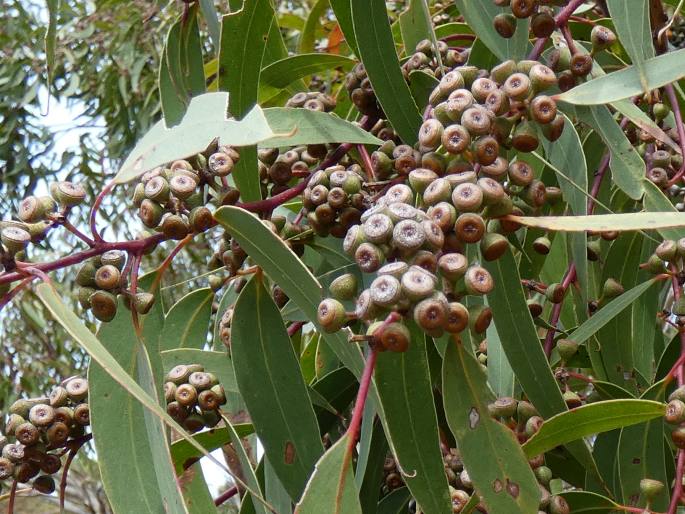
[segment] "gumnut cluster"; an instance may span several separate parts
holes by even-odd
[[[20,399],[11,404],[5,423],[4,435],[0,435],[0,445],[2,452],[0,459],[0,480],[31,484],[35,491],[46,494],[50,494],[55,491],[55,481],[52,476],[62,468],[62,458],[65,449],[74,444],[77,450],[83,443],[90,420],[90,414],[88,402],[88,382],[78,376],[65,381],[62,385],[54,388],[48,397]]]
[[[217,425],[221,419],[220,409],[226,402],[226,397],[223,387],[214,374],[205,371],[203,366],[196,364],[181,365],[176,366],[169,371],[165,378],[164,391],[168,414],[189,432],[194,433],[206,428],[211,428]]]

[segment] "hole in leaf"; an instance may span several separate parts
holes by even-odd
[[[478,411],[475,407],[472,407],[469,413],[469,428],[474,429],[478,426],[480,418]]]

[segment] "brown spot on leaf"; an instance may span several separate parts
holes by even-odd
[[[507,484],[506,488],[508,493],[515,499],[519,496],[520,488],[518,484],[507,479]]]
[[[496,479],[493,483],[493,490],[497,493],[503,492],[502,491],[504,487],[502,482],[500,479]]]
[[[285,451],[284,460],[286,464],[291,464],[295,461],[296,452],[295,448],[292,442],[288,441],[286,444]]]
[[[641,459],[636,457],[632,460],[632,464],[639,465],[641,463]]]
[[[469,413],[469,426],[471,429],[475,429],[478,425],[480,420],[480,416],[477,409],[474,407],[472,407]]]

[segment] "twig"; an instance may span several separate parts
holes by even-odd
[[[683,125],[683,120],[679,104],[672,84],[666,84],[664,88],[671,105],[671,109],[674,115],[683,161],[680,168],[673,178],[668,182],[668,186],[676,184],[682,177],[685,172],[685,129]]]
[[[358,151],[359,151],[366,174],[369,181],[375,181],[376,179],[373,168],[372,162],[367,149],[363,144],[358,144],[357,147]]]
[[[84,242],[91,248],[95,246],[95,244],[93,240],[84,234],[77,228],[65,217],[61,222],[62,226]]]
[[[219,506],[234,496],[238,493],[238,486],[233,486],[218,496],[214,501],[215,506]]]
[[[116,184],[113,180],[106,185],[98,195],[95,200],[90,213],[90,226],[93,237],[96,244],[103,243],[104,239],[100,235],[97,230],[96,221],[97,213],[100,207],[102,202],[107,194],[109,194]]]

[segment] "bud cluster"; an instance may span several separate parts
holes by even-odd
[[[217,425],[221,419],[220,409],[226,402],[226,397],[223,387],[213,373],[205,372],[203,366],[196,364],[178,365],[171,369],[165,378],[164,391],[168,414],[191,433],[198,432],[206,427],[211,428]]]
[[[88,402],[88,383],[84,378],[73,377],[54,389],[48,397],[16,400],[9,408],[9,414],[6,420],[4,435],[0,435],[0,445],[2,452],[0,459],[0,480],[15,480],[21,483],[32,483],[34,490],[47,495],[55,491],[55,480],[51,477],[61,469],[62,463],[63,448],[68,447],[71,441],[79,440],[86,434],[85,429],[90,423],[90,414]]]

